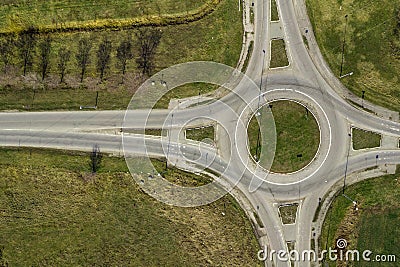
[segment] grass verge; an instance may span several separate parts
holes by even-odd
[[[272,107],[272,112],[274,117],[276,130],[276,148],[274,160],[271,167],[271,171],[283,173],[293,172],[298,170],[309,164],[314,157],[319,147],[320,137],[318,125],[312,113],[307,111],[303,106],[291,101],[277,101],[271,103]],[[259,128],[256,118],[253,116],[249,124],[248,131],[250,152],[253,157],[256,153],[257,139]],[[264,109],[269,109],[268,105],[261,108]]]
[[[381,139],[381,135],[373,132],[362,130],[363,129],[352,128],[352,135],[353,149],[356,150],[368,148],[372,148],[379,147],[380,145]]]
[[[345,27],[346,23],[345,15],[347,15],[346,41],[342,74],[354,72],[354,74],[341,80],[344,85],[360,97],[365,89],[365,99],[379,105],[400,112],[400,85],[398,81],[400,74],[400,16],[399,1],[385,0],[376,1],[364,0],[328,0],[323,2],[316,0],[306,0],[309,15],[322,53],[333,72],[339,77],[341,62]]]
[[[303,34],[302,35],[303,43],[304,43],[307,49],[309,49],[309,45],[307,37]]]
[[[354,106],[358,108],[361,108],[363,110],[373,114],[377,115],[375,112],[365,107],[364,107],[361,105],[349,99],[348,101]]]
[[[251,41],[249,46],[247,55],[244,63],[241,72],[245,73],[247,69],[249,62],[250,59],[254,48],[254,41]]]
[[[169,266],[237,265],[261,266],[256,257],[258,246],[248,219],[232,197],[227,196],[209,205],[197,208],[181,208],[165,205],[144,194],[129,174],[124,159],[104,156],[98,174],[92,175],[89,171],[89,157],[88,153],[70,152],[62,152],[51,150],[2,148],[0,152],[0,224],[0,244],[2,260],[12,266],[43,265],[57,266],[70,265],[90,265],[153,266],[158,265]],[[167,175],[172,177],[187,175],[170,169]]]
[[[125,129],[124,132],[124,133],[137,134],[141,134],[156,136],[167,136],[168,131],[167,130],[159,129],[144,129],[146,130],[140,129],[128,129],[130,130]]]
[[[162,129],[145,129],[145,134],[148,135],[161,136],[165,136],[166,134],[165,132],[164,134]]]
[[[216,90],[219,86],[211,84],[205,83],[189,83],[191,84],[186,84],[175,88],[166,93],[160,100],[158,100],[154,107],[160,109],[164,109],[168,108],[171,99],[181,99],[198,96],[199,98],[198,97],[199,100],[201,95],[206,95]],[[196,104],[200,102],[198,100]]]
[[[356,213],[352,206],[352,202],[340,195],[334,200],[329,210],[323,226],[321,241],[322,250],[328,247],[335,248],[336,238],[343,238],[347,240],[348,245],[347,249],[357,249],[360,251],[367,249],[373,251],[374,255],[378,254],[395,255],[399,258],[400,230],[400,206],[398,200],[400,196],[400,191],[399,174],[370,179],[350,186],[346,190],[346,194],[353,199],[357,200],[359,209]],[[363,261],[359,262],[354,262],[354,266],[377,266],[375,262],[370,262]],[[381,262],[378,266],[397,266],[396,263],[390,262],[385,263]],[[329,266],[336,266],[336,262],[329,262]]]
[[[277,5],[276,0],[270,0],[271,2],[271,21],[278,21],[280,19],[279,16],[278,9]]]
[[[209,139],[214,140],[214,126],[208,126],[206,127],[196,128],[186,129],[186,138],[189,139],[197,141],[204,141],[205,139]]]
[[[280,206],[279,209],[279,213],[283,224],[294,224],[296,221],[298,205],[296,202],[296,204],[284,205]]]
[[[271,55],[270,66],[268,67],[272,68],[285,67],[289,65],[289,63],[285,47],[285,43],[283,39],[273,39],[275,40],[271,40]]]

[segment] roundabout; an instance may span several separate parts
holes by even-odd
[[[315,44],[308,38],[310,50],[306,50],[301,33],[309,24],[303,25],[301,5],[295,5],[290,1],[278,1],[281,18],[282,30],[291,58],[290,66],[275,72],[264,73],[265,54],[270,52],[263,44],[270,39],[269,23],[265,23],[269,13],[269,1],[256,2],[254,48],[246,75],[235,69],[211,62],[193,62],[174,66],[155,75],[143,84],[143,90],[138,90],[125,112],[115,111],[29,113],[23,114],[3,113],[0,123],[0,139],[3,145],[14,146],[34,146],[91,151],[94,142],[102,147],[102,151],[124,155],[132,176],[146,193],[166,204],[184,207],[192,207],[209,204],[229,193],[240,199],[243,208],[253,222],[260,244],[276,251],[287,251],[289,242],[299,251],[310,249],[310,239],[318,234],[318,226],[312,220],[324,194],[328,192],[335,183],[340,183],[345,191],[347,175],[365,170],[372,167],[379,167],[383,170],[389,165],[398,164],[400,157],[398,142],[400,130],[399,123],[378,117],[353,107],[338,94],[337,81],[314,53]],[[258,116],[264,116],[260,124],[260,144],[268,144],[259,151],[252,149],[247,133],[252,116],[262,107],[283,101],[290,101],[302,106],[309,117],[314,117],[318,132],[318,147],[310,152],[310,159],[287,173],[281,173],[270,168],[279,148],[279,136],[273,114],[269,107]],[[211,103],[183,109],[153,109],[157,100],[174,88],[191,82],[204,82],[222,86],[230,90],[229,94]],[[162,158],[166,159],[165,170],[171,165],[181,169],[192,168],[192,172],[212,172],[217,174],[212,182],[202,186],[190,188],[173,184],[155,173],[150,158]],[[396,140],[395,148],[389,141],[387,147],[373,149],[350,155],[352,126],[380,133],[385,140]],[[205,125],[215,124],[215,147],[181,137],[185,129]],[[283,225],[279,217],[279,207],[283,204],[293,204],[297,206],[296,218],[291,225]],[[169,134],[157,137],[145,135],[145,129],[162,129]],[[290,262],[283,262],[275,258],[270,262],[265,262],[265,266],[291,266]],[[310,262],[300,262],[297,266],[310,266]],[[131,134],[136,129],[143,130],[143,134]],[[306,138],[298,142],[303,144],[308,142]],[[296,158],[303,152],[295,152]]]

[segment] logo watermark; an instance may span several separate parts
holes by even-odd
[[[257,256],[259,260],[263,261],[300,262],[314,262],[331,261],[354,262],[358,262],[362,261],[367,262],[396,262],[396,255],[392,254],[376,254],[370,250],[365,250],[361,251],[356,249],[346,249],[347,245],[347,241],[344,239],[338,239],[336,243],[336,249],[330,248],[326,250],[322,250],[319,254],[313,250],[303,250],[305,251],[292,250],[288,251],[284,250],[269,250],[267,246],[264,246],[264,248],[258,251]]]

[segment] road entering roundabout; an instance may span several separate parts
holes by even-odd
[[[148,110],[147,114],[140,113],[146,117],[139,129],[143,130],[157,126],[169,134],[162,136],[160,142],[161,147],[154,150],[154,141],[143,134],[143,155],[165,157],[170,164],[187,169],[191,167],[200,171],[209,169],[220,174],[224,178],[229,191],[245,177],[250,175],[249,192],[255,191],[263,185],[274,186],[293,185],[301,183],[314,176],[325,164],[331,151],[332,141],[332,121],[325,110],[316,100],[315,90],[310,90],[313,94],[306,93],[293,88],[265,89],[261,92],[256,84],[250,78],[234,69],[221,64],[209,62],[193,62],[177,65],[166,69],[152,77],[144,83],[132,99],[125,115],[123,126],[124,131],[123,138],[124,153],[131,172],[137,174],[146,169],[156,172],[151,163],[146,157],[141,157],[141,164],[137,162],[137,154],[130,154],[130,141],[132,137],[128,130],[133,126],[137,129],[137,114],[134,110]],[[247,128],[251,117],[258,112],[258,108],[279,100],[291,100],[303,105],[316,119],[321,141],[314,159],[306,166],[298,171],[284,174],[268,171],[273,162],[276,146],[276,140],[275,121],[271,112],[265,113],[261,124],[262,130],[260,136],[260,144],[268,144],[261,149],[260,158],[263,162],[262,167],[253,160],[249,153],[248,145]],[[212,83],[232,90],[230,94],[208,105],[201,105],[187,110],[174,109],[168,110],[164,117],[160,118],[158,112],[153,118],[153,107],[164,94],[180,85],[195,82]],[[141,184],[144,190],[158,199],[169,204],[181,206],[189,206],[204,205],[208,201],[218,199],[222,193],[218,180],[212,183],[196,189],[177,186],[170,183],[160,176]],[[193,146],[182,136],[183,129],[189,124],[200,124],[204,121],[213,121],[216,125],[216,148],[201,145]],[[150,121],[154,125],[147,125]]]

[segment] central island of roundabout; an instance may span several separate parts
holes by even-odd
[[[336,108],[328,101],[320,101],[324,96],[312,88],[293,86],[270,86],[259,93],[259,97],[255,97],[246,109],[241,113],[241,119],[246,126],[245,132],[236,131],[236,140],[246,140],[238,143],[238,153],[243,162],[247,162],[247,168],[262,185],[261,179],[269,187],[273,187],[275,191],[284,192],[286,187],[297,184],[301,184],[308,179],[313,178],[307,184],[316,184],[324,178],[318,173],[323,169],[329,168],[333,143],[344,141],[333,134],[336,128],[341,129],[343,125],[335,128],[331,126],[337,123],[332,111]]]
[[[276,173],[290,173],[295,172],[307,167],[314,159],[318,151],[320,143],[320,134],[318,124],[312,111],[300,102],[292,100],[278,100],[268,103],[259,108],[251,118],[249,122],[247,130],[248,138],[248,147],[251,158],[262,167],[266,169],[270,167],[270,171]],[[263,163],[267,162],[260,159],[263,149],[270,144],[264,144],[261,139],[262,134],[259,129],[263,129],[263,120],[270,111],[274,118],[276,133],[276,142],[275,155],[271,167]]]

